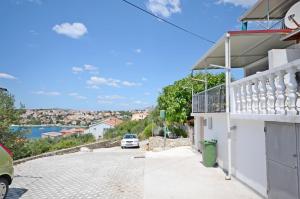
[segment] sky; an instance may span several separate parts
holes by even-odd
[[[17,104],[22,103],[28,108],[63,108],[85,110],[125,110],[138,109],[155,105],[157,97],[162,88],[191,73],[191,68],[202,55],[210,48],[212,44],[173,27],[132,7],[120,0],[0,0],[0,87],[6,88],[15,96]],[[214,41],[218,40],[226,31],[240,29],[238,19],[256,0],[128,0],[152,13]],[[238,78],[243,74],[238,70],[234,75]]]

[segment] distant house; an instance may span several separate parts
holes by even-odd
[[[64,129],[61,131],[60,132],[63,137],[69,136],[72,135],[77,135],[84,134],[85,129],[81,128],[74,128],[72,129]]]
[[[132,116],[131,120],[134,121],[142,120],[146,118],[149,114],[148,112],[136,112],[138,113],[133,113]]]
[[[55,138],[63,136],[62,135],[62,133],[58,132],[48,132],[46,133],[42,133],[41,137],[44,138]]]
[[[85,134],[89,134],[87,133],[93,134],[96,139],[103,138],[104,133],[109,129],[113,128],[119,124],[121,124],[123,121],[117,118],[109,118],[107,119],[106,119],[97,123],[90,125],[88,129],[84,131]]]

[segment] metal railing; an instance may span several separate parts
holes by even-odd
[[[226,91],[225,84],[222,84],[215,87],[211,88],[206,91],[207,95],[205,95],[205,91],[198,93],[193,95],[193,105],[192,109],[193,113],[203,113],[207,112],[209,113],[222,112],[226,112]],[[207,96],[207,104],[204,102],[206,102],[205,97]]]

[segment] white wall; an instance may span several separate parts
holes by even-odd
[[[209,129],[207,124],[204,128],[204,139],[206,140],[210,140],[214,139],[218,141],[217,146],[217,152],[218,156],[217,160],[220,167],[226,170],[227,170],[228,166],[227,155],[227,147],[226,118],[226,114],[224,113],[213,113],[211,114],[206,114],[205,119],[209,120],[208,119],[210,116],[212,119],[212,127],[213,128]]]
[[[262,195],[266,197],[267,184],[266,161],[265,141],[264,126],[264,121],[250,120],[240,120],[234,119],[232,122],[232,126],[236,126],[236,129],[232,131],[232,171],[234,176],[258,192]],[[216,139],[218,141],[217,146],[217,150],[218,155],[217,160],[220,167],[227,170],[228,166],[227,155],[227,143],[226,120],[226,115],[223,113],[213,113],[211,114],[205,114],[205,119],[212,116],[212,129],[208,129],[208,126],[205,126],[204,131],[204,135],[206,140]]]
[[[104,137],[103,136],[105,128],[106,129],[112,128],[110,127],[112,126],[102,123],[94,126],[90,126],[89,129],[86,130],[85,133],[89,133],[93,134],[96,139]]]
[[[234,173],[236,177],[244,182],[264,196],[267,196],[267,182],[266,159],[265,137],[264,128],[264,121],[246,120],[233,120],[231,124],[236,126],[236,130],[232,131],[233,144],[232,148],[232,152],[233,163],[235,171]]]
[[[194,116],[194,139],[195,145],[194,145],[197,150],[200,150],[200,116]]]

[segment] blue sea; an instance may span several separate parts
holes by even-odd
[[[32,139],[37,138],[41,138],[42,133],[51,132],[59,132],[63,129],[70,129],[75,127],[73,126],[49,126],[45,125],[37,126],[21,126],[13,125],[15,126],[11,126],[12,131],[21,131],[19,130],[26,132],[26,137]]]

